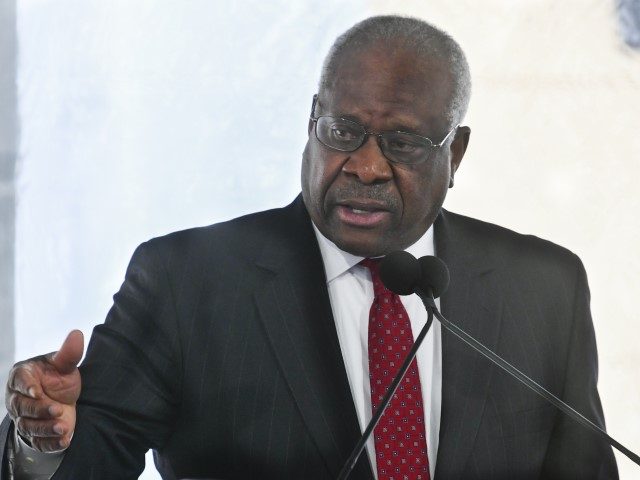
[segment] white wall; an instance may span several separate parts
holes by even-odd
[[[237,2],[101,1],[42,0],[18,3],[19,67],[18,85],[22,131],[18,186],[16,291],[18,359],[57,348],[69,329],[79,327],[89,336],[92,325],[103,320],[135,246],[151,236],[186,227],[211,223],[247,212],[287,204],[299,190],[299,160],[305,140],[308,113],[323,56],[334,37],[362,17],[381,12],[398,12],[398,4],[381,1]],[[640,137],[636,134],[640,104],[639,55],[624,48],[616,36],[612,3],[590,0],[456,1],[403,1],[401,12],[421,16],[450,31],[468,53],[475,83],[468,123],[473,130],[470,148],[446,207],[558,242],[582,256],[590,277],[601,364],[601,389],[610,433],[635,451],[640,450],[640,352],[634,341],[640,334],[635,306],[640,286],[640,199],[636,180],[640,174]],[[623,479],[638,478],[640,470],[619,456]]]

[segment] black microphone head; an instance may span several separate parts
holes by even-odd
[[[384,257],[380,263],[379,269],[380,277],[386,288],[399,295],[408,295],[414,293],[415,289],[419,285],[421,274],[420,265],[415,257],[409,253],[404,251],[395,251]]]
[[[431,289],[434,298],[437,298],[445,292],[448,287],[450,279],[449,271],[445,263],[440,259],[434,256],[422,256],[418,261],[421,277],[419,285],[424,291]]]

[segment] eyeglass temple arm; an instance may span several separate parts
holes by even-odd
[[[313,97],[311,109],[311,113],[310,118],[312,120],[317,120],[317,118],[315,116],[315,107],[317,103],[318,98],[318,94],[314,94]]]
[[[439,144],[433,146],[436,148],[439,148],[443,146],[443,145],[452,134],[457,131],[457,130],[460,125],[461,124],[457,124],[444,138]]]

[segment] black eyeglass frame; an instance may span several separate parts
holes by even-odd
[[[314,134],[319,142],[323,145],[334,150],[345,152],[354,152],[364,145],[368,136],[373,136],[377,137],[377,142],[380,149],[386,159],[393,163],[412,165],[423,163],[428,160],[433,150],[442,147],[448,139],[458,128],[461,124],[458,124],[450,130],[440,143],[435,144],[430,138],[409,132],[397,131],[371,132],[367,130],[365,126],[358,123],[352,120],[326,115],[315,116],[315,109],[318,99],[318,94],[314,94],[312,104],[310,120],[314,123]],[[318,120],[323,117],[330,118],[335,118],[357,125],[362,128],[364,134],[360,143],[355,148],[345,149],[338,148],[332,145],[328,145],[321,140],[317,132]],[[388,157],[383,147],[382,140],[387,134],[400,134],[405,135],[426,141],[428,144],[428,152],[423,159],[413,162],[403,162]]]

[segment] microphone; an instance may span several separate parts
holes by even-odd
[[[435,299],[442,295],[448,287],[450,279],[448,268],[442,260],[434,256],[424,256],[418,259],[406,251],[397,251],[389,254],[380,262],[379,271],[381,279],[386,288],[399,295],[408,295],[414,293],[419,289]]]
[[[449,271],[445,263],[440,259],[434,256],[424,256],[417,260],[420,267],[421,277],[418,287],[430,297],[434,299],[439,297],[447,290],[450,279]],[[386,287],[393,291],[390,287]],[[384,284],[384,278],[382,280]]]
[[[396,251],[387,255],[380,261],[379,268],[380,279],[381,279],[386,288],[399,295],[407,295],[412,294],[421,282],[422,278],[422,272],[420,263],[413,255],[405,251]]]
[[[402,251],[397,251],[389,254],[382,259],[379,266],[380,277],[386,288],[399,295],[407,295],[420,292],[420,296],[423,302],[427,299],[434,303],[434,295],[438,296],[446,290],[449,280],[448,271],[445,264],[439,259],[432,257],[436,262],[432,260],[418,260],[408,252]],[[405,359],[389,387],[377,410],[373,413],[372,417],[361,437],[338,475],[338,480],[345,480],[353,469],[369,438],[391,400],[396,390],[414,359],[433,322],[433,309],[427,308],[428,319],[415,340]],[[439,265],[434,267],[435,262]]]
[[[436,317],[444,328],[481,354],[503,370],[570,417],[585,427],[593,431],[606,441],[634,462],[640,466],[640,456],[625,447],[610,436],[602,429],[512,365],[454,324],[447,320],[438,310],[434,300],[445,291],[449,283],[449,271],[443,261],[436,257],[426,256],[416,260],[420,267],[420,280],[416,282],[414,278],[414,265],[407,272],[407,285],[402,284],[400,278],[404,275],[399,271],[402,265],[399,261],[393,268],[389,268],[389,275],[386,279],[380,268],[381,280],[387,288],[397,294],[406,295],[409,290],[409,281],[414,287],[414,292],[420,296],[426,309]],[[394,290],[398,285],[406,288]]]

